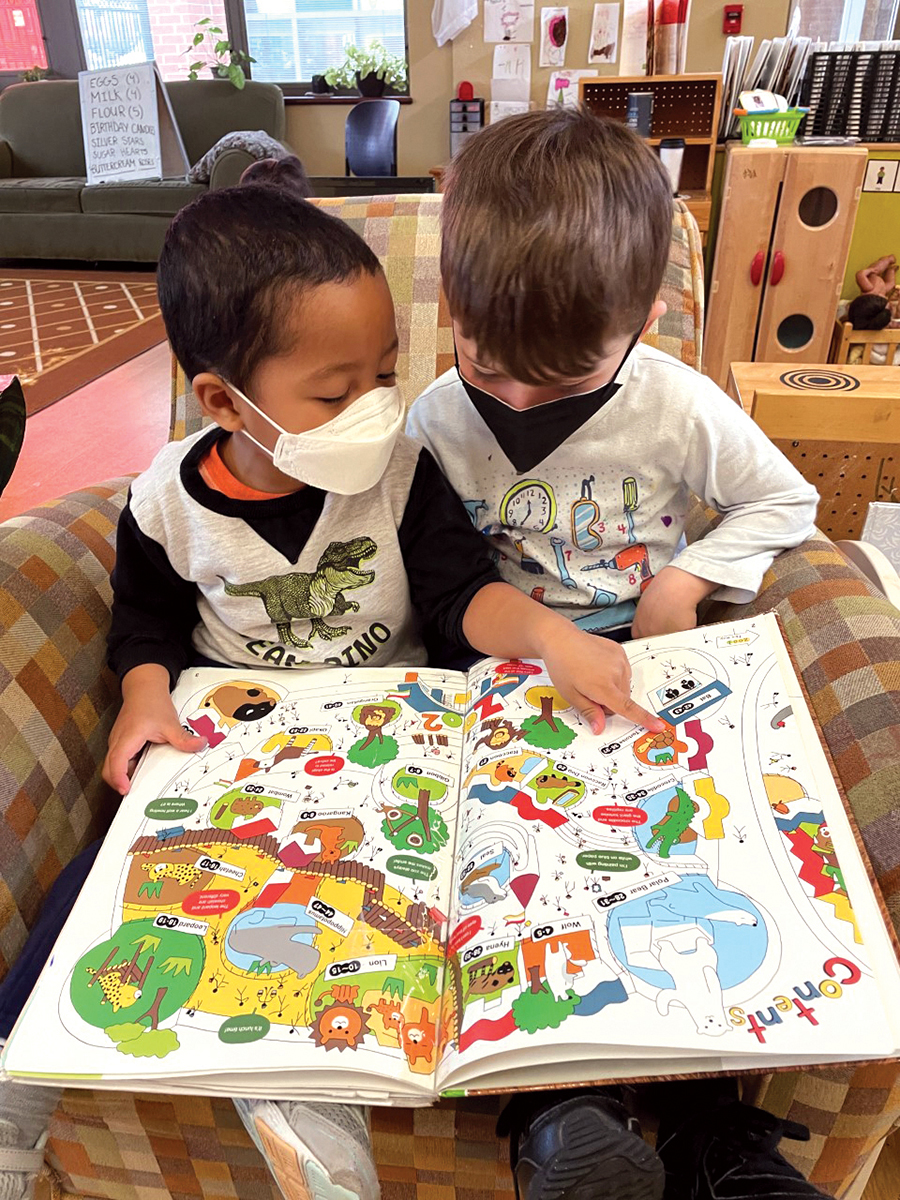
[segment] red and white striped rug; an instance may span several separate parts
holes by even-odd
[[[159,311],[154,272],[99,272],[0,268],[0,372],[18,375],[22,382],[29,416],[166,339]]]

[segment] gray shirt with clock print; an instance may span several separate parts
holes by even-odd
[[[467,397],[454,367],[420,395],[411,410],[407,430],[429,448],[464,503],[475,526],[491,540],[504,579],[591,630],[629,623],[642,590],[669,563],[720,585],[715,598],[741,604],[755,597],[766,569],[780,550],[800,544],[813,533],[818,495],[737,404],[708,379],[666,354],[639,344],[619,373],[620,389],[605,406],[528,473],[518,474]],[[723,515],[720,524],[700,541],[686,547],[682,536],[692,492]]]

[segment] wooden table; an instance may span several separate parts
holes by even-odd
[[[798,366],[781,363],[733,363],[726,391],[757,423],[821,495],[817,524],[830,538],[859,539],[869,502],[900,502],[900,367],[809,365]]]

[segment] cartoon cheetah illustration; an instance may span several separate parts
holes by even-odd
[[[142,870],[149,873],[150,879],[154,882],[160,882],[168,878],[185,887],[190,887],[197,884],[202,877],[202,873],[194,864],[186,863],[146,863],[142,865]]]

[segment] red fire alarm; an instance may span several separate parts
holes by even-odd
[[[725,4],[723,11],[723,33],[727,35],[739,35],[741,31],[743,8],[743,4]]]

